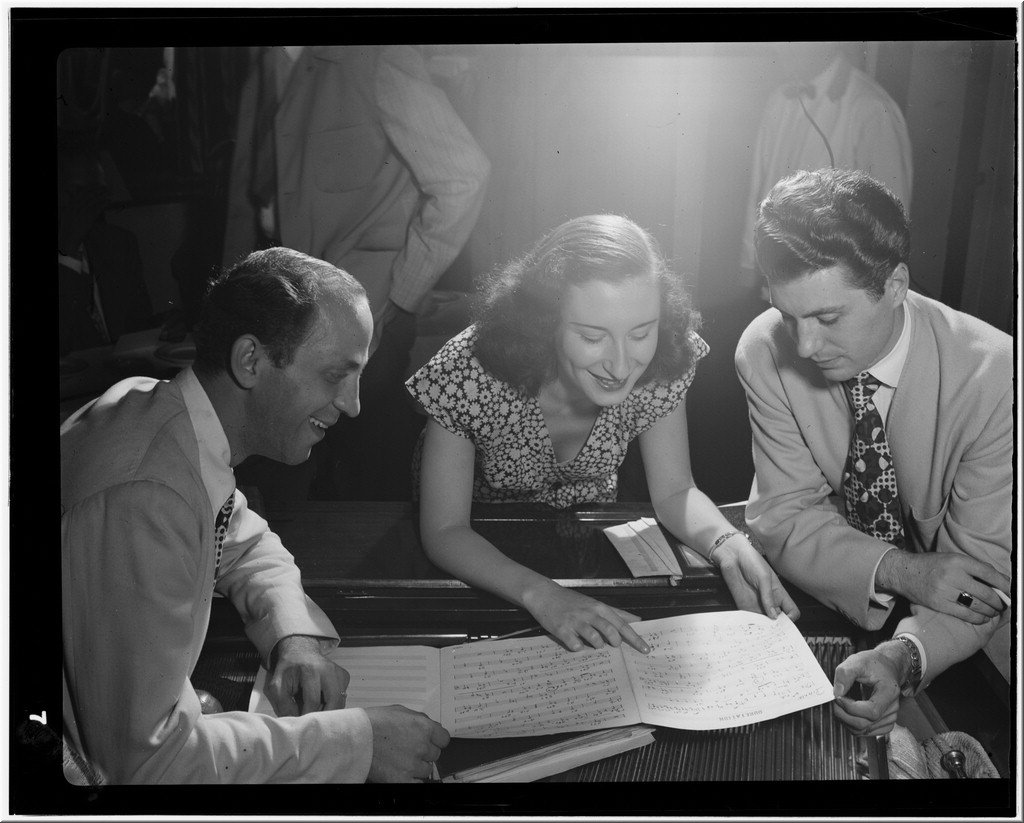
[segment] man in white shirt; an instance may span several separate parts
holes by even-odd
[[[875,80],[852,64],[846,45],[835,43],[795,43],[780,44],[775,51],[778,59],[792,79],[771,94],[765,107],[756,137],[740,263],[751,283],[761,286],[755,271],[754,222],[759,202],[777,181],[796,171],[832,167],[861,170],[888,186],[909,211],[911,200],[912,172],[912,152],[906,121],[896,102]]]
[[[359,414],[359,378],[365,365],[373,325],[364,290],[351,276],[329,264],[288,249],[273,248],[250,255],[212,284],[195,331],[197,362],[168,381],[129,377],[71,416],[61,428],[61,506],[65,738],[108,783],[225,783],[399,781],[427,778],[449,735],[425,715],[400,707],[344,709],[348,674],[325,656],[340,641],[327,616],[304,594],[294,560],[236,487],[232,467],[255,452],[292,466],[308,458],[312,447],[341,416]],[[268,694],[278,717],[239,712],[203,714],[190,678],[203,645],[215,590],[233,602],[269,673]]]
[[[893,724],[900,694],[912,694],[952,664],[983,648],[1009,679],[1009,610],[1005,608],[1010,585],[1012,457],[1012,348],[1009,336],[983,322],[909,290],[909,226],[902,204],[886,187],[862,172],[827,169],[793,174],[778,183],[760,205],[755,233],[758,264],[768,283],[773,307],[754,320],[741,337],[734,360],[747,397],[753,437],[755,476],[745,516],[778,573],[865,629],[878,630],[901,599],[910,607],[891,641],[850,658],[836,670],[836,714],[858,732],[880,734]],[[855,680],[865,683],[872,695],[864,701],[846,696]]]

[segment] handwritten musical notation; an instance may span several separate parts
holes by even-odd
[[[442,689],[442,711],[452,735],[463,737],[525,736],[603,728],[639,722],[621,652],[608,647],[569,653],[547,636],[503,641],[480,642],[442,650],[442,670],[446,672],[446,681]]]
[[[832,686],[798,630],[784,614],[774,621],[762,615],[739,611],[691,615],[644,622],[637,625],[653,651],[647,657],[627,649],[624,654],[640,713],[645,722],[695,729],[724,728],[772,718],[832,700]]]
[[[452,736],[478,738],[544,735],[559,732],[588,731],[643,723],[696,730],[735,727],[776,717],[832,700],[832,686],[799,631],[784,614],[775,620],[754,613],[739,611],[684,615],[632,624],[653,650],[645,656],[625,645],[570,653],[549,637],[482,641],[440,649],[420,646],[390,646],[335,649],[330,658],[350,672],[347,706],[364,708],[392,704],[404,705],[438,720]],[[250,711],[275,714],[265,695],[266,673],[261,668],[250,701]]]

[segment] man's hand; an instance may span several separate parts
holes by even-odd
[[[894,549],[884,555],[876,572],[876,589],[902,595],[910,601],[974,624],[983,624],[1001,612],[1004,608],[994,589],[998,589],[1009,595],[1011,580],[990,564],[963,554],[947,552],[913,553]],[[973,602],[969,608],[956,600],[962,591],[973,596]]]
[[[524,605],[546,631],[571,651],[580,651],[586,644],[595,648],[600,648],[607,644],[617,648],[623,641],[645,655],[650,650],[645,641],[630,627],[628,623],[640,620],[638,616],[613,607],[561,586],[548,579],[524,595]]]
[[[277,715],[281,717],[302,715],[317,711],[344,708],[349,675],[345,669],[335,664],[321,653],[319,641],[313,637],[294,635],[281,639],[274,648],[270,657],[270,669],[266,693]]]
[[[368,782],[411,782],[427,780],[431,777],[434,764],[450,739],[448,732],[440,725],[423,714],[398,705],[365,709],[371,724],[373,736],[373,754],[368,778]]]
[[[838,719],[850,728],[853,734],[875,736],[888,734],[894,726],[899,705],[900,685],[906,677],[912,662],[908,650],[899,641],[888,641],[871,650],[853,654],[837,667],[834,679],[834,696],[833,712]],[[860,683],[865,700],[849,695],[855,683]]]
[[[765,614],[773,619],[782,611],[792,620],[798,620],[800,611],[781,583],[775,572],[744,535],[738,533],[722,544],[713,554],[713,562],[717,563],[733,598],[740,609]]]

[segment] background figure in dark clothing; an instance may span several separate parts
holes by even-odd
[[[229,265],[255,248],[280,244],[323,259],[350,273],[366,288],[375,322],[371,358],[361,381],[361,416],[333,427],[306,464],[287,468],[268,461],[240,467],[241,481],[257,485],[267,501],[313,497],[333,499],[409,499],[411,452],[421,422],[402,388],[416,331],[416,311],[466,243],[479,213],[490,165],[442,90],[432,82],[422,55],[415,47],[277,46],[256,51],[252,70],[242,91],[229,189],[223,263]]]
[[[154,322],[152,308],[144,280],[137,239],[130,231],[105,223],[103,213],[109,199],[96,138],[91,132],[63,131],[58,136],[58,302],[60,355],[65,358],[72,351],[114,343],[122,334],[147,328]]]

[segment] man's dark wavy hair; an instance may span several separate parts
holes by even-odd
[[[218,276],[209,284],[193,335],[196,347],[196,368],[208,372],[230,371],[230,353],[234,342],[243,334],[253,334],[268,350],[271,362],[279,368],[292,363],[296,349],[307,337],[317,317],[318,306],[327,298],[339,299],[350,306],[365,295],[365,290],[351,275],[326,262],[288,248],[276,247],[251,253]]]
[[[790,280],[821,269],[844,264],[849,270],[848,285],[865,290],[876,299],[881,297],[887,279],[897,265],[909,262],[910,242],[909,221],[903,204],[886,186],[861,171],[829,168],[815,171],[798,171],[778,182],[760,204],[754,239],[759,269],[770,283]]]
[[[578,217],[562,224],[541,239],[532,251],[502,268],[495,269],[482,279],[474,313],[478,334],[475,353],[485,370],[532,396],[556,374],[556,335],[560,320],[561,299],[570,285],[579,285],[596,279],[614,283],[633,278],[656,277],[661,293],[661,313],[656,354],[639,382],[676,379],[686,373],[694,361],[695,349],[688,332],[699,329],[700,320],[680,277],[669,270],[652,235],[624,216],[603,214]]]

